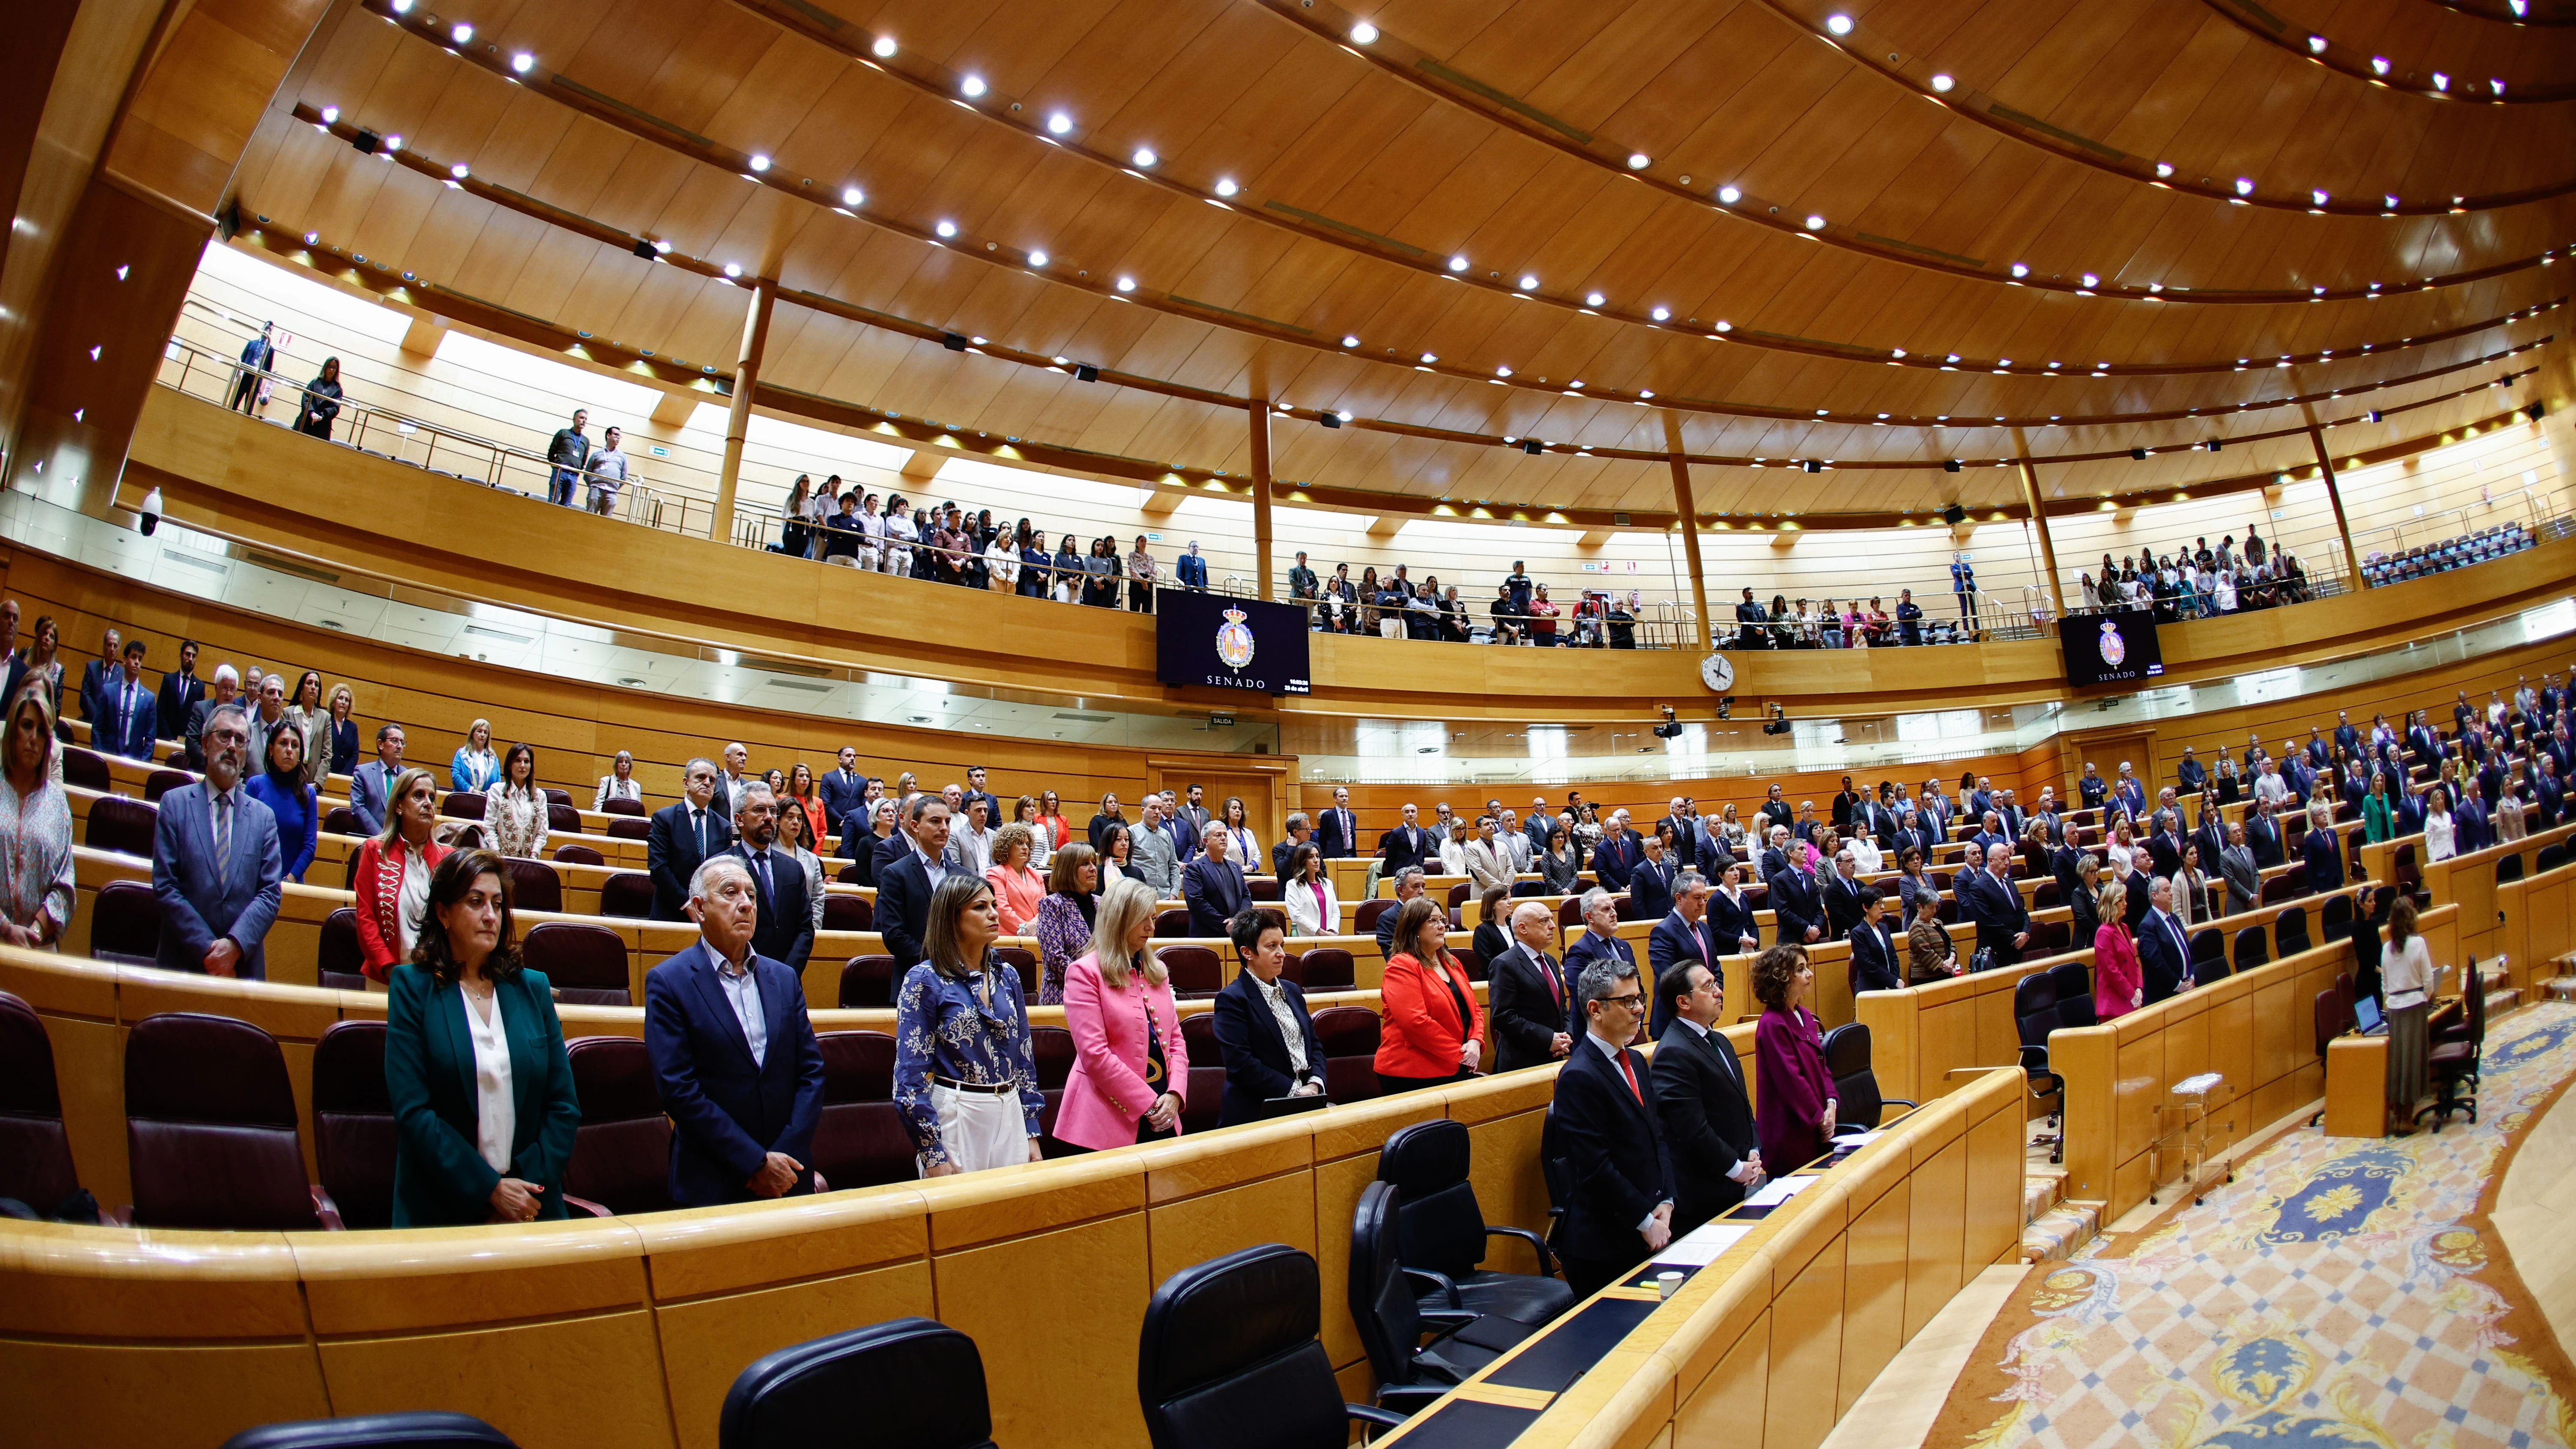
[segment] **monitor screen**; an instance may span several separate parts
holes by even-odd
[[[1309,624],[1303,607],[1187,590],[1163,589],[1157,592],[1157,678],[1166,685],[1244,689],[1276,694],[1309,694]]]
[[[2059,625],[2068,682],[2075,687],[2136,682],[2161,676],[2164,671],[2153,612],[2147,609],[2067,616]]]

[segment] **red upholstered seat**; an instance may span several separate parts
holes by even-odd
[[[123,796],[107,795],[92,801],[82,842],[89,847],[147,859],[152,857],[157,806]]]
[[[505,861],[511,875],[511,902],[515,910],[560,913],[563,909],[560,879],[553,867],[544,861],[507,857]]]
[[[890,1034],[852,1030],[821,1033],[817,1038],[826,1070],[824,1105],[813,1144],[813,1166],[837,1190],[911,1180],[917,1176],[914,1146],[891,1099],[896,1045]]]
[[[568,1197],[583,1199],[620,1215],[668,1209],[670,1123],[660,1106],[650,1059],[642,1039],[621,1037],[587,1037],[568,1042],[568,1053],[582,1115],[564,1184]]]
[[[63,750],[62,775],[65,785],[104,793],[112,789],[112,781],[108,766],[102,757],[85,748],[72,747]]]
[[[443,798],[439,813],[450,818],[474,821],[484,820],[486,797],[482,792],[468,791],[451,791]]]
[[[1373,1061],[1379,1043],[1380,1019],[1376,1011],[1359,1007],[1334,1007],[1313,1013],[1312,1020],[1326,1056],[1325,1069],[1326,1094],[1334,1103],[1345,1103],[1368,1099],[1380,1094]]]
[[[92,906],[91,956],[97,960],[127,965],[150,966],[156,964],[161,922],[160,904],[146,881],[116,880],[103,883]]]
[[[845,931],[864,932],[873,930],[873,903],[865,897],[846,894],[827,894],[825,901],[823,929],[830,931]]]
[[[42,1214],[52,1214],[80,1189],[62,1113],[50,1041],[41,1018],[22,999],[0,991],[0,1197],[14,1198]]]
[[[129,1032],[125,1061],[125,1097],[136,1226],[150,1227],[259,1230],[307,1230],[340,1225],[326,1194],[306,1180],[295,1101],[282,1054],[275,1040],[257,1026],[230,1018],[188,1013],[149,1016]]]
[[[577,844],[565,844],[554,850],[553,859],[558,863],[592,866],[605,866],[605,857],[597,850],[588,846]]]
[[[1168,973],[1170,986],[1176,997],[1209,997],[1222,990],[1222,964],[1216,952],[1209,947],[1194,945],[1175,945],[1159,948],[1156,954]]]
[[[558,1003],[622,1007],[632,1005],[629,953],[624,941],[614,929],[591,922],[548,921],[534,926],[523,939],[522,956],[528,968],[544,973]]]
[[[869,954],[849,958],[841,974],[837,1004],[842,1009],[892,1007],[895,984],[895,960],[890,954]]]
[[[610,798],[602,808],[603,812],[611,815],[642,818],[648,816],[649,812],[641,801],[622,798]],[[617,822],[611,822],[612,826]]]
[[[314,1050],[312,1095],[320,1176],[348,1227],[363,1229],[390,1227],[397,1134],[384,1068],[386,1025],[375,1020],[343,1020],[328,1028]]]
[[[1355,962],[1350,950],[1338,947],[1318,947],[1306,951],[1294,959],[1297,973],[1294,978],[1307,993],[1351,990],[1355,985]]]
[[[364,956],[363,947],[357,928],[354,908],[345,906],[334,909],[322,925],[317,949],[317,962],[320,986],[331,989],[364,991],[368,983],[362,971]]]
[[[171,789],[196,782],[199,777],[192,772],[176,769],[156,769],[147,776],[143,793],[144,800],[155,803]]]
[[[645,840],[650,836],[650,819],[621,817],[608,822],[605,833],[610,838]]]
[[[653,882],[648,872],[628,871],[612,875],[601,886],[600,912],[602,916],[636,919],[649,918],[654,896]]]

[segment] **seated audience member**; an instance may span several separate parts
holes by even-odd
[[[53,768],[58,746],[48,703],[42,691],[22,690],[11,702],[0,773],[6,784],[0,788],[0,942],[30,948],[49,948],[71,923],[77,903],[73,826],[68,797]]]
[[[684,767],[684,800],[653,813],[647,835],[648,869],[656,889],[651,919],[666,921],[684,920],[689,884],[701,862],[726,850],[732,842],[732,827],[722,811],[713,806],[717,771],[712,761],[702,757],[690,759]]]
[[[549,833],[549,798],[536,783],[533,748],[524,742],[514,743],[504,759],[502,780],[486,794],[484,821],[487,844],[497,853],[512,858],[540,859]]]
[[[610,773],[600,778],[595,794],[593,810],[604,812],[610,800],[626,800],[640,803],[643,797],[641,784],[634,774],[634,761],[630,752],[621,749],[615,756]]]
[[[1224,923],[1247,904],[1249,896],[1244,874],[1231,858],[1234,836],[1228,829],[1211,829],[1204,838],[1205,854],[1189,863],[1182,873],[1182,896],[1189,910],[1192,937],[1223,936]]]
[[[797,971],[757,952],[753,944],[760,908],[758,886],[741,856],[717,853],[692,872],[688,910],[701,939],[647,971],[644,1034],[662,1104],[671,1121],[669,1195],[678,1206],[702,1206],[771,1198],[813,1190],[808,1161],[822,1106],[824,1067]]]
[[[1747,1189],[1763,1176],[1753,1112],[1735,1049],[1718,1031],[1724,1012],[1723,981],[1704,964],[1686,960],[1657,978],[1656,1012],[1667,1022],[1652,1061],[1651,1079],[1656,1097],[1658,1122],[1673,1169],[1675,1207],[1671,1226],[1676,1235],[1687,1233],[1741,1202]]]
[[[391,785],[404,771],[405,736],[401,726],[388,723],[379,727],[375,735],[376,758],[358,766],[351,774],[350,807],[361,836],[382,833],[387,825]]]
[[[1069,965],[1064,990],[1065,1019],[1076,1049],[1054,1131],[1058,1141],[1093,1150],[1176,1137],[1188,1079],[1187,1051],[1167,973],[1151,948],[1157,897],[1143,882],[1128,880],[1111,885],[1102,896],[1091,950]]]
[[[142,682],[141,669],[147,646],[138,638],[125,643],[121,661],[100,677],[90,698],[96,712],[91,717],[93,746],[102,752],[127,759],[148,762],[153,761],[157,710],[151,690]]]
[[[1765,1008],[1756,1028],[1757,1138],[1767,1169],[1786,1173],[1822,1155],[1835,1128],[1835,1087],[1823,1061],[1820,1024],[1806,1005],[1813,995],[1814,975],[1805,949],[1795,946],[1775,946],[1757,958],[1752,971],[1752,987]]]
[[[995,894],[1001,933],[1006,936],[1026,936],[1034,929],[1040,904],[1046,893],[1047,883],[1030,865],[1035,838],[1029,826],[1013,822],[995,834],[993,845],[994,860],[984,873]]]
[[[182,640],[180,647],[180,668],[164,672],[155,693],[156,713],[155,733],[158,739],[186,739],[196,705],[206,697],[206,684],[195,675],[195,665],[200,649],[194,640]]]
[[[239,694],[240,676],[233,666],[227,663],[218,665],[212,677],[210,692],[199,697],[193,706],[183,738],[186,767],[191,770],[201,772],[205,769],[205,753],[202,737],[205,722],[213,710],[234,703]]]
[[[507,868],[490,852],[470,850],[447,855],[430,879],[416,958],[393,969],[384,1043],[385,1077],[396,1128],[392,1216],[393,1227],[465,1226],[565,1218],[563,1183],[581,1115],[562,1031],[546,975],[527,969],[514,940]]]
[[[1061,1003],[1065,974],[1072,961],[1090,949],[1102,886],[1097,857],[1088,845],[1076,843],[1057,849],[1051,862],[1048,895],[1040,901],[1034,927],[1041,963],[1040,1005]]]
[[[909,970],[897,990],[897,1054],[892,1092],[925,1178],[1040,1160],[1043,1098],[1037,1086],[1025,996],[1016,969],[991,954],[1000,922],[988,882],[959,873],[943,881],[928,907],[924,959]]]
[[[390,817],[378,833],[360,844],[352,876],[353,906],[362,953],[361,972],[378,983],[388,982],[394,965],[410,959],[425,912],[433,870],[451,849],[434,840],[437,794],[434,777],[426,769],[410,768],[394,776]]]
[[[245,781],[245,793],[267,807],[273,816],[281,843],[283,876],[301,884],[318,848],[318,789],[302,773],[304,736],[291,729],[278,729],[267,735],[263,770]]]
[[[2103,885],[2098,896],[2097,925],[2094,931],[2094,1003],[2097,1020],[2108,1021],[2144,1004],[2143,978],[2134,935],[2127,923],[2126,886],[2116,881]]]
[[[491,727],[487,720],[477,719],[469,726],[466,742],[455,751],[451,761],[451,791],[481,792],[489,790],[501,780],[501,764],[491,745]]]
[[[1282,897],[1292,934],[1302,938],[1341,934],[1340,906],[1331,881],[1323,866],[1322,854],[1311,842],[1300,844],[1290,858],[1283,878]]]
[[[1562,1060],[1571,1049],[1572,989],[1565,967],[1551,954],[1557,940],[1555,911],[1539,901],[1522,901],[1510,914],[1511,947],[1486,960],[1497,1073]]]
[[[1262,1120],[1272,1114],[1271,1100],[1322,1095],[1324,1052],[1312,1024],[1301,985],[1282,976],[1287,959],[1280,927],[1264,912],[1247,908],[1227,924],[1244,967],[1213,1002],[1214,1030],[1226,1074],[1218,1126],[1229,1126]]]
[[[1396,911],[1397,953],[1389,959],[1381,986],[1381,1040],[1373,1063],[1383,1093],[1389,1095],[1472,1077],[1482,1057],[1485,1021],[1464,968],[1446,948],[1448,912],[1430,899],[1418,896]]]
[[[811,902],[823,891],[822,881],[808,877],[791,855],[778,849],[780,808],[777,798],[765,782],[751,781],[735,790],[734,844],[728,853],[743,863],[755,885],[756,916],[752,947],[760,957],[783,964],[792,972],[801,973],[812,951],[817,913]],[[787,811],[804,813],[790,803]]]
[[[169,790],[158,803],[152,873],[154,894],[162,916],[156,962],[162,969],[265,980],[264,941],[282,902],[283,855],[274,814],[241,786],[250,728],[245,710],[237,704],[220,706],[201,722],[207,769],[203,780]]]
[[[1572,1180],[1559,1242],[1567,1281],[1578,1301],[1615,1282],[1671,1240],[1675,1204],[1674,1173],[1659,1123],[1660,1107],[1647,1065],[1627,1044],[1637,1037],[1646,1012],[1645,992],[1633,963],[1602,961],[1584,969],[1574,991],[1585,1029],[1557,1076],[1549,1127]]]

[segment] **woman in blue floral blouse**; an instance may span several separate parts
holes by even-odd
[[[1037,1088],[1025,998],[1014,967],[993,959],[990,948],[1000,933],[998,911],[988,882],[962,873],[950,875],[934,893],[925,934],[925,959],[908,972],[898,992],[894,1101],[916,1146],[922,1175],[933,1177],[1039,1160],[1042,1096]]]

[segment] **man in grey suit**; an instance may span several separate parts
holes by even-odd
[[[387,722],[376,733],[377,759],[358,766],[351,775],[350,806],[361,836],[382,834],[386,820],[390,786],[402,771],[406,734],[400,726]]]
[[[156,964],[165,969],[264,981],[264,938],[277,916],[282,898],[283,856],[273,813],[241,787],[250,734],[247,713],[236,704],[213,710],[201,731],[208,763],[204,780],[169,791],[158,804],[152,870],[154,893],[162,918]]]
[[[1141,803],[1141,829],[1131,833],[1127,871],[1153,888],[1159,901],[1179,898],[1179,875],[1181,867],[1169,832],[1164,828],[1161,799],[1158,794],[1148,794]]]
[[[2261,889],[2260,873],[2246,840],[2242,823],[2230,823],[2227,828],[2228,845],[2220,855],[2220,868],[2228,890],[2227,914],[2234,915],[2253,910],[2258,905]]]
[[[240,690],[240,675],[231,664],[218,665],[212,679],[211,693],[193,706],[183,739],[186,766],[201,771],[205,766],[205,752],[201,737],[204,726],[212,712],[234,702]]]

